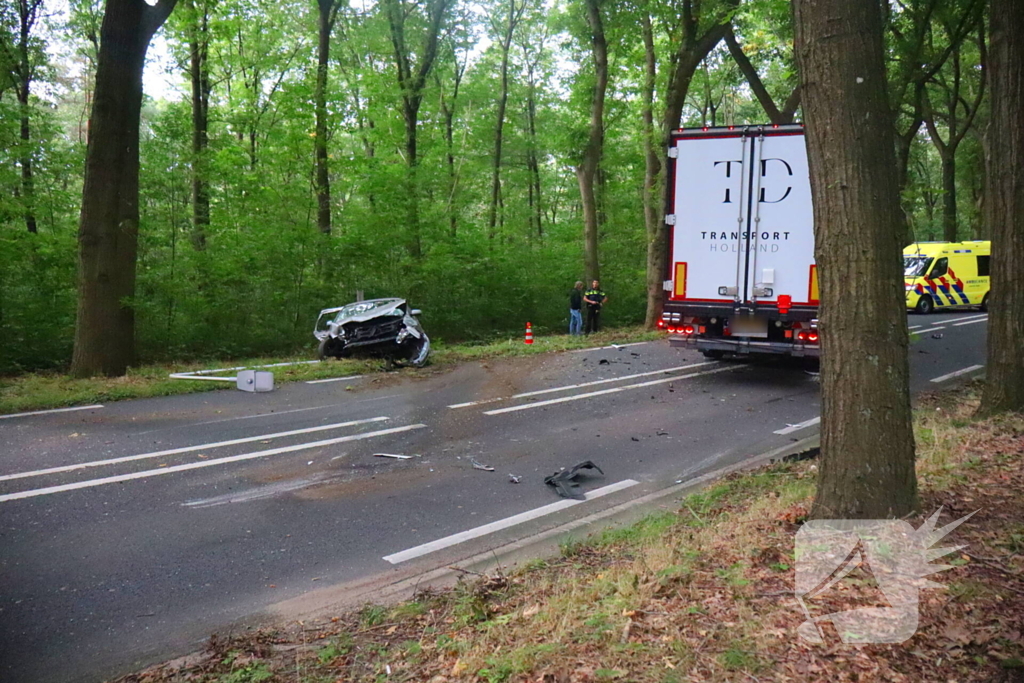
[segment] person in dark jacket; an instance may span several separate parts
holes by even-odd
[[[582,297],[587,307],[586,312],[586,320],[585,333],[588,334],[599,331],[600,317],[600,313],[603,305],[607,302],[608,298],[600,288],[598,280],[593,280],[591,289],[587,290]]]
[[[582,308],[583,291],[584,283],[578,280],[570,294],[570,312],[569,335],[581,335],[583,327]]]

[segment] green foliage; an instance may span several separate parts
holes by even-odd
[[[195,0],[179,5],[164,30],[173,88],[144,101],[141,147],[140,248],[134,305],[141,362],[289,354],[313,349],[311,329],[318,310],[365,296],[403,296],[424,311],[423,323],[435,340],[477,341],[518,334],[527,320],[540,332],[567,328],[567,292],[582,273],[582,222],[575,171],[587,133],[592,72],[588,33],[579,2],[530,3],[512,41],[498,226],[490,235],[487,225],[497,94],[493,76],[501,54],[488,18],[499,16],[504,4],[454,5],[419,112],[416,177],[422,257],[410,257],[402,94],[395,79],[394,48],[381,4],[343,5],[332,38],[327,97],[333,233],[319,234],[312,186],[316,26],[316,4],[301,0]],[[88,115],[102,2],[72,0],[66,18],[36,22],[32,40],[36,79],[30,101],[38,235],[27,234],[20,188],[19,108],[10,85],[10,63],[0,66],[0,374],[65,367],[70,359],[76,312],[77,231]],[[605,6],[610,74],[602,171],[598,180],[602,285],[612,298],[603,318],[608,326],[638,324],[645,314],[646,239],[641,199],[644,168],[640,94],[644,80],[640,13],[650,12],[658,61],[655,116],[660,121],[675,42],[680,34],[679,9],[670,2]],[[731,18],[738,41],[779,106],[796,86],[789,4],[786,0],[745,0],[735,11],[723,0],[707,0],[702,17]],[[723,43],[697,69],[682,118],[685,125],[764,123],[765,115]],[[935,237],[942,224],[938,156],[922,132],[912,144],[904,200],[918,238]],[[957,151],[958,213],[962,234],[979,235],[984,158],[980,137],[970,133]],[[893,98],[902,126],[907,124],[913,27],[925,20],[917,1],[891,16]],[[190,40],[207,39],[211,91],[208,149],[198,157],[192,151]],[[211,223],[204,229],[205,248],[197,248],[191,191],[194,176],[207,181]],[[958,0],[945,14],[932,16],[923,63],[942,55],[951,35],[943,26],[965,3]],[[979,48],[969,40],[959,55],[964,74],[978,64]],[[418,37],[423,19],[414,12],[408,31]],[[43,49],[60,32],[62,51]],[[536,158],[540,195],[536,196],[531,160]],[[983,107],[973,126],[981,131],[987,113]]]

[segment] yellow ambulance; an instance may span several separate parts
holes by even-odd
[[[920,242],[907,246],[903,253],[907,309],[926,314],[936,309],[974,307],[987,311],[990,280],[990,241],[966,241],[957,243],[945,242]]]

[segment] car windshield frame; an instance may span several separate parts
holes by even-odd
[[[903,263],[904,275],[905,278],[915,278],[920,277],[927,272],[934,258],[918,254],[905,254]]]

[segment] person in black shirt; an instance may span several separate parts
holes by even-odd
[[[582,293],[584,285],[582,281],[577,281],[573,289],[570,294],[570,314],[569,335],[581,335],[583,327],[582,308]]]
[[[585,333],[597,332],[599,329],[600,313],[603,304],[607,302],[608,298],[600,288],[598,280],[593,280],[591,289],[587,290],[584,294],[583,299],[587,306]]]

